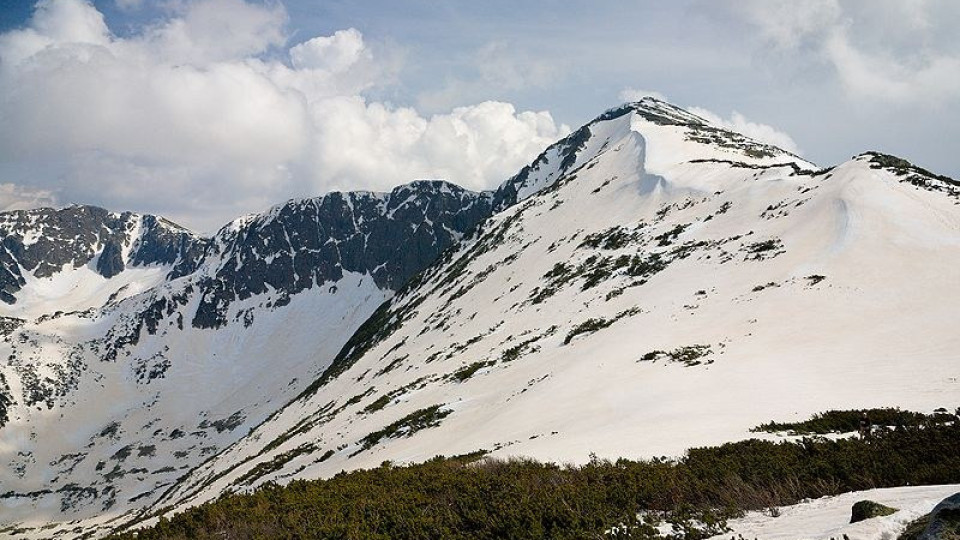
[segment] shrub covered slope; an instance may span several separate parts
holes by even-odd
[[[113,539],[228,538],[597,538],[606,537],[659,538],[637,515],[678,523],[673,538],[702,538],[706,533],[723,531],[723,519],[741,511],[794,503],[802,499],[877,487],[960,482],[960,425],[934,424],[878,432],[871,440],[806,438],[797,442],[746,441],[691,450],[680,460],[618,461],[593,460],[584,466],[562,466],[530,460],[476,460],[477,456],[442,458],[411,466],[391,466],[340,474],[327,480],[295,481],[286,486],[268,485],[249,494],[233,494],[161,521],[154,528],[119,534]]]

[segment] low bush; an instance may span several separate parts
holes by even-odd
[[[563,466],[523,459],[504,460],[439,457],[425,463],[398,467],[387,464],[377,469],[341,473],[327,480],[295,481],[286,486],[268,485],[249,494],[232,494],[161,521],[153,528],[119,534],[112,539],[305,538],[441,538],[464,539],[524,538],[704,538],[704,531],[723,530],[725,519],[743,510],[760,510],[847,491],[896,486],[960,482],[960,428],[951,422],[883,431],[870,440],[806,438],[798,442],[749,440],[714,447],[693,449],[678,461],[663,458],[644,461],[593,459],[583,466]],[[674,535],[659,536],[649,522],[674,523]]]

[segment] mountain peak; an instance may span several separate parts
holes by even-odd
[[[701,117],[675,105],[651,96],[647,96],[638,101],[630,102],[608,110],[599,116],[595,121],[604,121],[611,120],[630,113],[634,113],[649,121],[659,125],[691,126],[705,126],[710,123]]]

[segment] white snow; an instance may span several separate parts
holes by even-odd
[[[752,512],[743,518],[732,520],[729,524],[733,532],[717,536],[711,540],[726,540],[738,534],[748,539],[767,540],[819,540],[840,539],[845,535],[851,540],[895,540],[910,522],[928,513],[942,500],[960,491],[960,484],[952,485],[917,486],[881,489],[847,493],[838,496],[826,497],[780,508],[780,517],[771,517],[770,512]],[[897,509],[897,513],[850,524],[852,505],[860,500],[869,500]]]
[[[103,307],[111,296],[117,293],[116,301],[153,288],[162,283],[170,270],[169,266],[161,265],[139,266],[127,266],[123,271],[109,280],[95,272],[95,259],[86,265],[76,268],[69,264],[64,265],[63,269],[49,277],[39,278],[28,272],[22,271],[26,284],[17,294],[17,302],[12,305],[2,305],[2,315],[32,320],[40,316],[60,311],[65,313]]]

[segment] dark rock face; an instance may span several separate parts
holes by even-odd
[[[89,263],[99,255],[95,270],[108,279],[122,272],[128,263],[134,266],[176,263],[174,271],[189,273],[193,271],[205,241],[174,224],[153,216],[141,216],[127,212],[117,214],[95,206],[72,206],[61,210],[43,209],[0,213],[0,300],[10,304],[16,302],[16,294],[25,283],[22,269],[39,278],[51,277],[66,265],[79,268]],[[131,246],[130,261],[123,262],[123,246]],[[138,221],[141,227],[136,238]]]
[[[151,215],[144,215],[142,222],[143,230],[137,248],[130,256],[130,261],[133,266],[143,266],[151,264],[171,264],[175,266],[168,277],[172,279],[188,275],[196,270],[203,253],[209,244],[209,239],[201,238],[190,234],[178,225],[163,218]]]
[[[97,262],[96,269],[99,274],[108,279],[113,277],[123,271],[125,267],[123,259],[122,249],[117,242],[111,241],[106,244],[103,249]]]
[[[14,401],[10,393],[10,389],[8,385],[4,374],[0,372],[0,428],[3,428],[5,424],[9,421],[8,410],[14,403]]]
[[[493,212],[499,212],[519,202],[519,193],[528,183],[530,175],[539,168],[548,166],[548,156],[555,151],[560,159],[557,176],[569,171],[576,161],[578,153],[583,147],[592,134],[590,126],[601,119],[598,119],[582,127],[549,147],[534,160],[531,164],[524,167],[515,175],[501,184],[499,188],[493,192]]]
[[[218,266],[199,283],[204,294],[192,323],[198,328],[214,328],[225,324],[228,304],[274,289],[282,292],[281,302],[306,289],[340,280],[346,272],[369,273],[379,287],[395,290],[428,265],[463,234],[492,213],[492,194],[476,193],[443,181],[419,181],[396,188],[388,194],[360,192],[329,194],[318,198],[288,202],[238,228],[227,226],[214,238],[205,256],[208,261],[218,260]]]
[[[196,274],[196,285],[202,297],[192,322],[195,327],[214,328],[225,324],[227,307],[233,302],[273,290],[282,294],[275,304],[289,302],[289,297],[309,288],[340,280],[346,271],[371,275],[378,287],[395,290],[437,258],[441,252],[493,212],[493,192],[475,193],[444,181],[419,181],[396,188],[388,193],[332,193],[318,198],[288,202],[252,219],[226,226],[213,238],[201,238],[157,216],[111,213],[98,207],[76,206],[60,210],[46,209],[0,213],[0,301],[16,303],[16,293],[25,285],[24,271],[41,278],[51,276],[67,265],[77,268],[93,262],[96,272],[109,279],[131,267],[159,264],[172,265],[168,280]]]
[[[909,524],[897,540],[955,540],[960,539],[960,492],[943,500],[928,514],[917,519]]]
[[[877,517],[887,516],[894,513],[898,510],[870,500],[863,500],[855,503],[852,508],[852,513],[850,523],[855,523]]]

